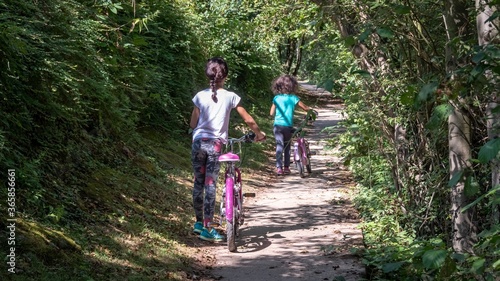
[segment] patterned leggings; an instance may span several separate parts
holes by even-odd
[[[222,143],[220,139],[196,139],[192,145],[192,150],[191,159],[194,172],[193,205],[197,222],[203,221],[205,226],[213,220],[215,210],[216,194],[216,185],[218,176],[220,169],[220,165],[218,158],[221,153]]]

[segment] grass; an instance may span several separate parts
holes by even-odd
[[[191,240],[196,239],[191,233],[194,216],[191,203],[192,178],[190,157],[191,149],[191,135],[173,137],[170,142],[168,133],[150,128],[141,128],[137,137],[104,149],[101,153],[115,157],[109,163],[95,162],[93,172],[89,174],[74,174],[80,184],[73,186],[46,186],[46,193],[52,194],[48,214],[45,218],[35,218],[25,213],[21,213],[16,223],[16,274],[9,274],[5,268],[0,274],[1,280],[139,280],[187,280],[201,270]],[[246,169],[254,171],[269,163],[264,150],[273,144],[244,144],[242,165]],[[234,129],[245,126],[233,126],[231,134],[236,136],[248,131],[238,132]],[[0,253],[5,257],[7,248],[4,244]],[[1,221],[2,227],[6,229],[5,221]]]

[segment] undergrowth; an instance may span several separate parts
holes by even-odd
[[[500,228],[498,224],[480,233],[478,241],[474,248],[474,254],[454,252],[450,245],[445,242],[447,238],[444,234],[426,237],[418,236],[416,230],[406,225],[416,214],[407,211],[400,205],[401,199],[390,187],[391,183],[387,173],[379,172],[384,170],[380,158],[374,157],[370,160],[360,157],[351,160],[351,168],[360,184],[359,191],[355,199],[355,203],[363,220],[360,226],[362,230],[365,247],[362,251],[363,262],[367,268],[367,280],[403,280],[407,281],[428,280],[497,280],[498,273],[495,269],[498,265],[498,254],[500,250],[500,242],[498,238],[500,233]],[[378,173],[372,173],[368,170],[376,166]]]
[[[190,237],[194,219],[191,200],[192,179],[190,158],[191,148],[191,135],[174,135],[156,128],[142,127],[129,143],[121,142],[112,146],[101,146],[99,153],[112,156],[107,164],[88,159],[88,164],[93,167],[87,175],[76,171],[72,174],[73,186],[63,189],[59,185],[44,186],[44,194],[51,194],[50,199],[43,199],[47,215],[42,221],[19,210],[16,225],[15,249],[16,253],[15,274],[10,274],[4,269],[0,274],[1,280],[173,280],[187,280],[200,268],[186,237]],[[251,144],[243,147],[245,169],[256,170],[267,164],[267,157],[263,151],[267,144]],[[235,118],[231,134],[237,136],[246,132],[237,130],[244,127]],[[18,196],[23,196],[23,186],[18,186]],[[1,255],[6,257],[5,247],[1,247]],[[268,127],[264,119],[261,126]],[[1,226],[6,229],[5,220]],[[17,177],[23,172],[18,170]]]
[[[69,191],[56,184],[44,187],[44,193],[51,194],[51,198],[43,200],[48,214],[43,220],[33,218],[20,208],[16,224],[16,274],[5,275],[7,271],[2,271],[3,277],[18,280],[105,280],[122,279],[125,275],[130,280],[149,280],[160,278],[176,280],[176,271],[184,271],[192,262],[182,251],[182,236],[186,234],[191,218],[189,192],[190,188],[188,179],[189,141],[182,142],[177,141],[167,145],[163,142],[165,132],[154,130],[143,130],[135,139],[135,144],[121,144],[110,147],[101,147],[100,153],[114,155],[114,165],[94,161],[89,163],[94,168],[85,170],[90,174],[84,174],[74,171],[74,181],[68,180],[67,184],[73,184]],[[18,186],[18,196],[23,196],[23,186]]]

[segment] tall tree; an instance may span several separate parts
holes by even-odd
[[[498,38],[499,18],[494,16],[495,11],[489,4],[490,1],[484,0],[476,0],[475,3],[478,14],[476,20],[478,36],[478,41],[479,45],[484,51],[490,44],[499,43],[500,39]],[[499,100],[497,87],[492,87],[493,91],[490,97],[490,101],[487,105],[487,123],[488,137],[490,141],[500,137],[500,114],[494,109],[498,107]],[[496,157],[491,160],[492,177],[491,178],[491,186],[494,187],[500,185],[500,162]],[[500,214],[499,205],[495,204],[494,203],[492,213],[492,223],[500,223]],[[485,74],[491,84],[495,85],[496,81],[492,77],[491,71]]]
[[[449,162],[450,178],[456,178],[465,174],[470,167],[471,154],[470,141],[470,120],[464,109],[464,100],[458,97],[455,101],[451,101],[453,109],[448,119],[449,133]],[[445,0],[444,11],[443,15],[448,43],[446,49],[446,72],[449,79],[450,92],[458,91],[460,84],[454,73],[459,67],[460,61],[458,48],[456,43],[456,39],[463,40],[468,36],[470,31],[467,10],[467,1],[461,0]],[[455,251],[460,252],[468,252],[472,253],[474,244],[476,241],[476,227],[473,222],[472,215],[472,208],[462,212],[461,209],[467,205],[467,198],[465,194],[465,180],[453,181],[451,196],[452,236],[452,244]]]

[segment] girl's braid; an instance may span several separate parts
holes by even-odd
[[[223,59],[219,57],[215,57],[210,59],[207,63],[205,72],[207,77],[210,79],[210,87],[213,93],[211,98],[217,103],[217,88],[224,80],[227,77],[228,71],[227,63]]]

